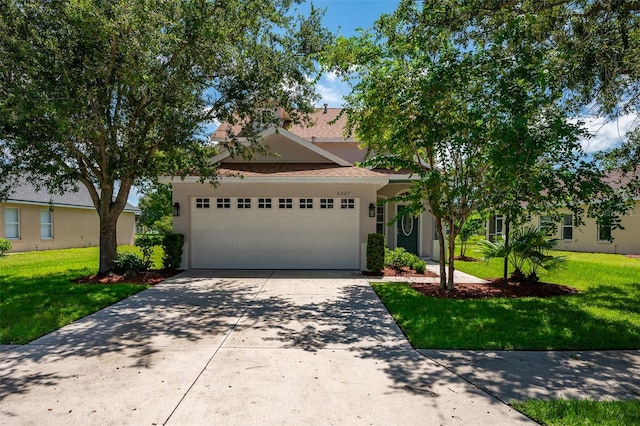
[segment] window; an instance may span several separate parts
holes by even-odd
[[[320,199],[320,208],[323,209],[333,209],[334,205],[334,200],[331,198],[324,198]]]
[[[503,236],[503,215],[495,215],[490,217],[489,224],[489,241],[495,242],[498,236]]]
[[[343,199],[345,198],[341,199],[341,208],[344,209],[354,209],[355,207],[355,200],[351,198],[347,199]]]
[[[237,203],[238,210],[239,209],[250,209],[251,207],[251,199],[249,198],[238,198]]]
[[[565,240],[572,240],[573,238],[573,216],[571,215],[565,215],[563,219],[562,226],[562,239]]]
[[[551,236],[555,234],[556,227],[555,224],[550,216],[540,216],[540,220],[539,227],[540,229],[545,231],[545,235],[547,236]]]
[[[379,205],[377,206],[376,207],[376,232],[379,234],[384,234],[385,225],[384,218],[384,206],[380,205]]]
[[[41,239],[53,239],[53,212],[49,210],[41,210],[40,215],[40,219],[41,225],[40,223],[41,233]]]
[[[279,201],[279,208],[282,209],[291,209],[293,204],[291,198],[280,198]]]
[[[208,198],[196,198],[196,207],[197,209],[201,209],[205,208],[206,209],[210,208],[210,199]]]
[[[611,222],[607,223],[609,224],[599,224],[597,227],[597,234],[598,242],[611,242],[612,238],[612,229]],[[610,220],[610,216],[608,219]]]
[[[272,207],[272,202],[271,198],[259,198],[258,201],[258,208],[261,209],[271,209]]]
[[[312,209],[313,207],[313,199],[309,198],[301,198],[299,201],[300,210],[301,209]]]
[[[230,198],[217,198],[217,208],[220,209],[229,209],[230,207]]]
[[[19,239],[20,237],[19,208],[5,208],[5,238],[10,239]]]

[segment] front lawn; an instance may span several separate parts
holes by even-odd
[[[530,401],[523,403],[513,403],[513,407],[539,423],[550,426],[589,425],[623,426],[640,424],[640,401],[636,400],[622,401],[563,400],[547,401]]]
[[[0,344],[24,344],[144,289],[146,285],[125,284],[85,285],[74,284],[70,280],[94,273],[98,270],[98,247],[87,248],[18,253],[0,257]],[[124,251],[138,251],[136,247],[120,247]],[[156,265],[161,254],[155,254]]]
[[[551,350],[640,349],[640,260],[617,255],[561,252],[568,260],[566,269],[549,274],[541,274],[541,281],[572,286],[581,291],[578,295],[546,298],[452,300],[426,297],[404,284],[374,284],[374,288],[414,346],[420,348],[498,350]],[[502,265],[499,259],[486,264],[479,262],[456,262],[456,269],[484,278],[501,277]],[[466,255],[476,256],[471,246]]]

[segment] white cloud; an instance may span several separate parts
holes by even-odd
[[[348,84],[342,81],[335,73],[332,72],[323,74],[316,86],[317,91],[321,97],[317,103],[319,107],[326,102],[331,107],[341,107],[344,103],[343,97],[350,92],[350,88]]]
[[[327,82],[332,83],[336,82],[338,79],[338,75],[334,72],[329,72],[324,74],[324,78],[325,78]]]
[[[613,120],[609,120],[599,117],[584,117],[580,119],[585,123],[584,126],[593,136],[587,140],[583,140],[582,145],[585,152],[590,153],[615,147],[621,143],[626,137],[627,133],[637,127],[638,123],[636,114],[628,114],[619,117]]]

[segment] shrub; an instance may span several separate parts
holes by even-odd
[[[175,269],[179,268],[182,260],[182,256],[184,241],[184,234],[169,233],[164,236],[163,241],[163,247],[164,251],[163,264],[165,268]]]
[[[367,269],[372,272],[377,273],[381,272],[385,265],[385,246],[384,235],[375,233],[368,235],[366,257],[367,255]]]
[[[115,271],[119,273],[127,273],[132,272],[137,274],[149,268],[149,264],[145,262],[142,258],[134,253],[125,252],[123,253],[118,253],[114,261]]]
[[[5,239],[0,239],[0,256],[3,256],[12,249],[12,245],[11,242]]]
[[[142,258],[145,263],[151,265],[152,263],[151,258],[153,255],[154,250],[154,246],[161,245],[162,243],[162,237],[160,234],[148,233],[140,234],[135,236],[135,245],[140,248],[142,254]]]
[[[392,250],[387,249],[385,252],[385,266],[391,267],[396,269],[400,269],[403,267],[407,267],[412,268],[415,261],[420,259],[415,255],[408,252],[402,247],[399,247]]]
[[[511,277],[512,281],[524,282],[528,280],[534,282],[539,281],[538,270],[543,269],[549,271],[562,267],[565,261],[564,257],[551,255],[558,245],[558,239],[548,239],[546,235],[547,230],[528,225],[515,230],[508,247],[504,241],[490,242],[482,239],[479,243],[485,262],[492,258],[507,258],[514,270]]]
[[[419,259],[418,260],[414,262],[413,267],[416,273],[423,274],[425,273],[426,267],[426,261]]]

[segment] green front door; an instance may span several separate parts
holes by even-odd
[[[397,243],[397,247],[404,247],[407,251],[418,255],[418,218],[411,215],[403,215],[398,218],[396,223]],[[402,208],[398,205],[398,214]]]

